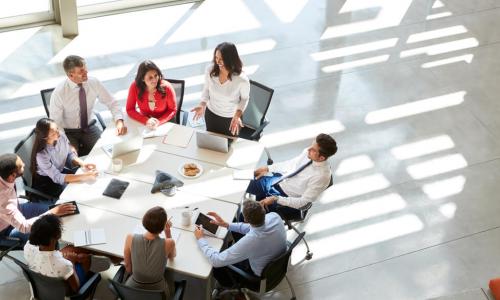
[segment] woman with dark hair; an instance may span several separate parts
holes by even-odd
[[[100,272],[109,269],[111,261],[108,257],[92,255],[83,249],[75,248],[71,246],[65,247],[61,251],[57,250],[58,242],[62,234],[62,225],[60,217],[50,214],[41,217],[36,221],[31,228],[29,239],[24,248],[24,256],[30,269],[43,275],[50,277],[60,278],[66,280],[71,290],[66,294],[71,294],[78,291],[80,286],[86,282],[92,273]]]
[[[135,81],[130,85],[126,107],[127,112],[130,117],[144,124],[150,129],[154,129],[158,126],[174,118],[177,110],[176,103],[176,96],[174,88],[168,81],[164,80],[160,69],[150,60],[145,60],[139,65]]]
[[[191,110],[195,112],[194,120],[204,115],[207,130],[210,131],[227,135],[237,136],[242,125],[241,117],[246,107],[249,100],[250,86],[249,79],[242,70],[242,63],[235,45],[231,43],[225,42],[218,45],[214,51],[212,64],[207,67],[205,75],[205,81],[200,104]]]
[[[66,183],[83,181],[95,179],[98,174],[96,170],[95,164],[87,163],[83,162],[73,151],[66,135],[58,129],[57,125],[52,119],[46,118],[42,118],[37,122],[35,130],[35,139],[31,156],[31,169],[33,181],[33,187],[38,190],[53,197],[58,197],[64,189]],[[84,168],[87,172],[80,174],[72,174],[76,166]]]
[[[127,235],[124,248],[124,261],[126,270],[131,276],[127,279],[125,284],[132,287],[151,290],[164,290],[167,298],[173,290],[173,283],[167,281],[166,272],[166,259],[173,259],[176,255],[175,241],[172,238],[170,229],[172,225],[168,220],[166,211],[161,207],[157,206],[148,210],[143,217],[142,224],[147,231],[143,234],[131,234]],[[165,235],[165,239],[158,236],[163,232]]]

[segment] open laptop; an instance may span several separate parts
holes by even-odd
[[[118,143],[112,144],[103,145],[102,148],[106,154],[112,158],[115,158],[121,155],[138,150],[140,150],[143,144],[143,137],[140,135],[133,135],[132,137],[126,138]]]
[[[196,134],[197,145],[199,148],[203,148],[220,152],[225,153],[229,152],[229,147],[233,140],[229,138],[204,132],[197,131]]]

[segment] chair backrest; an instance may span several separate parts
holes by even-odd
[[[148,290],[135,288],[127,286],[115,280],[109,280],[117,293],[119,298],[123,300],[132,299],[137,299],[160,300],[165,300],[166,298],[165,294],[163,290]]]
[[[50,117],[49,108],[50,104],[50,100],[52,93],[54,90],[54,88],[48,88],[50,89],[45,89],[40,91],[41,96],[42,100],[47,116],[48,117]]]
[[[26,186],[30,187],[32,186],[31,163],[31,154],[33,147],[35,136],[35,129],[33,129],[27,137],[19,142],[16,146],[14,150],[15,154],[17,154],[25,164],[24,172],[22,177],[23,181]]]
[[[22,270],[25,277],[29,281],[33,291],[33,295],[35,299],[42,300],[53,300],[64,299],[66,291],[66,282],[62,279],[45,276],[41,274],[31,270],[26,264],[16,259],[11,256],[9,256]]]
[[[176,119],[172,121],[177,124],[180,124],[181,120],[181,112],[183,101],[185,85],[185,81],[184,80],[172,79],[166,79],[167,81],[171,83],[175,91],[176,95],[176,102],[177,110],[175,118]]]
[[[304,238],[305,232],[301,232],[290,245],[288,245],[286,252],[269,262],[265,268],[263,269],[261,277],[266,280],[266,292],[271,290],[275,288],[282,280],[286,275],[290,257],[293,250],[299,242]]]
[[[265,119],[274,91],[274,90],[255,81],[250,80],[250,96],[249,100],[248,105],[243,114],[242,119],[244,126],[254,129],[258,128],[262,124],[264,123]]]

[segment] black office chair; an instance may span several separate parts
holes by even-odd
[[[122,300],[135,299],[162,300],[166,300],[165,294],[163,290],[148,290],[135,288],[127,286],[124,283],[125,267],[122,265],[113,278],[109,280],[110,284],[110,288],[116,296]],[[169,299],[174,300],[182,300],[184,293],[186,285],[186,281],[175,281],[175,290],[174,295]]]
[[[17,250],[22,250],[21,240],[18,238],[11,237],[5,236],[0,236],[0,262],[10,251]]]
[[[43,300],[61,300],[65,299],[66,290],[67,284],[64,279],[49,277],[31,270],[26,264],[15,258],[9,255],[6,256],[14,261],[22,270],[25,277],[30,283],[32,290],[34,299]],[[68,296],[70,300],[76,300],[93,299],[94,294],[101,277],[99,273],[95,273],[91,277],[85,284],[80,287],[79,291],[75,294]]]
[[[55,88],[51,88],[49,89],[45,89],[40,91],[41,96],[45,111],[46,111],[47,117],[50,117],[49,106],[50,108],[50,101],[52,93],[54,89]],[[94,110],[94,114],[101,127],[102,131],[106,129],[106,125],[103,118],[102,117],[98,112]]]
[[[269,124],[269,121],[265,118],[274,92],[274,90],[264,85],[250,79],[250,96],[248,104],[242,116],[242,122],[244,127],[240,129],[239,137],[242,138],[255,141],[259,141],[263,133],[264,128]],[[268,159],[267,165],[271,165],[273,162],[267,149],[265,149]]]
[[[187,112],[183,111],[182,110],[183,98],[184,96],[185,82],[184,80],[172,79],[164,79],[167,81],[171,83],[175,91],[176,95],[176,102],[177,110],[175,118],[170,121],[171,122],[181,125],[185,125],[187,120],[186,116]]]
[[[224,297],[224,295],[242,292],[248,300],[250,295],[255,294],[259,296],[272,290],[285,278],[290,288],[292,295],[291,300],[296,300],[294,289],[286,275],[291,255],[293,250],[296,246],[305,236],[305,232],[301,232],[290,245],[289,241],[288,243],[286,252],[269,262],[263,270],[261,276],[259,277],[242,270],[232,265],[227,266],[244,279],[246,283],[236,282],[233,283],[239,287],[236,289],[226,290],[217,295],[212,296]]]
[[[308,212],[312,206],[313,202],[309,202],[304,206],[299,209],[300,214],[292,217],[287,217],[287,214],[282,214],[278,208],[276,212],[281,216],[289,230],[293,230],[300,235],[301,233],[295,225],[295,224],[304,222],[304,221],[308,214]],[[303,260],[308,260],[312,259],[313,254],[310,250],[309,246],[305,238],[302,239],[306,247],[306,254]],[[333,176],[332,176],[328,185],[327,189],[333,185]]]
[[[59,198],[47,194],[33,188],[32,185],[33,181],[31,171],[31,156],[35,135],[35,129],[33,129],[28,136],[19,142],[14,149],[14,153],[18,155],[25,164],[24,171],[22,176],[22,180],[24,185],[24,189],[26,193],[26,198],[32,201],[41,200],[47,200],[54,201]]]

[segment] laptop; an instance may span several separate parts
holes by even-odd
[[[229,152],[230,143],[234,140],[223,136],[215,135],[205,132],[201,132],[197,131],[196,133],[197,147],[215,151],[225,153]]]
[[[106,154],[112,158],[115,158],[121,155],[131,152],[135,151],[140,150],[143,144],[143,137],[140,135],[133,135],[132,137],[126,138],[118,143],[112,144],[103,145],[102,148]]]

